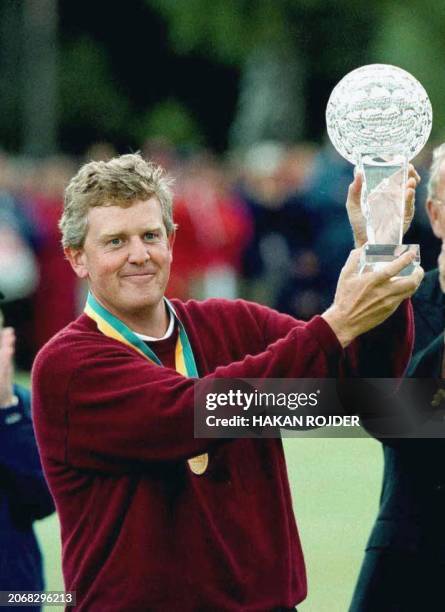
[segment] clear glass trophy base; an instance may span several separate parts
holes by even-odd
[[[397,276],[407,276],[411,274],[416,267],[420,265],[420,248],[418,244],[367,244],[363,249],[360,262],[360,273],[371,271],[376,271],[384,269],[387,264],[393,261],[406,252],[411,251],[415,253],[416,257],[414,261],[403,269]]]

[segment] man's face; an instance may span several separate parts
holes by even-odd
[[[137,201],[128,207],[110,206],[91,208],[88,214],[88,230],[83,248],[77,251],[67,250],[68,257],[77,275],[89,280],[91,290],[99,301],[116,316],[130,315],[146,309],[154,310],[162,300],[169,277],[172,258],[172,240],[168,239],[162,217],[161,207],[156,197],[143,201]]]
[[[444,241],[445,239],[445,161],[443,161],[439,170],[439,175],[435,193],[435,197],[427,202],[427,209],[433,231],[436,236]]]

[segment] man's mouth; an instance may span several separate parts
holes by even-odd
[[[155,272],[143,272],[145,273],[141,273],[127,274],[122,276],[123,279],[126,279],[135,281],[139,281],[141,282],[149,280],[155,276]]]
[[[131,277],[129,278],[136,277],[147,277],[152,276],[156,273],[154,272],[144,271],[146,272],[138,272],[130,273],[122,275],[125,278]]]

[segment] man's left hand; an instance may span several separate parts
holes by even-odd
[[[362,173],[358,172],[349,187],[346,206],[351,227],[353,232],[355,247],[359,248],[367,242],[366,221],[361,209],[361,192],[363,181]],[[408,164],[408,178],[405,190],[405,204],[404,227],[403,231],[404,235],[408,231],[414,215],[415,190],[421,179],[419,175],[412,164]]]

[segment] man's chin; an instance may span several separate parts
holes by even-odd
[[[129,292],[122,301],[122,307],[128,312],[135,311],[139,311],[147,308],[148,309],[152,308],[158,305],[163,298],[162,294],[156,292],[156,296],[152,291],[139,291],[135,292]]]

